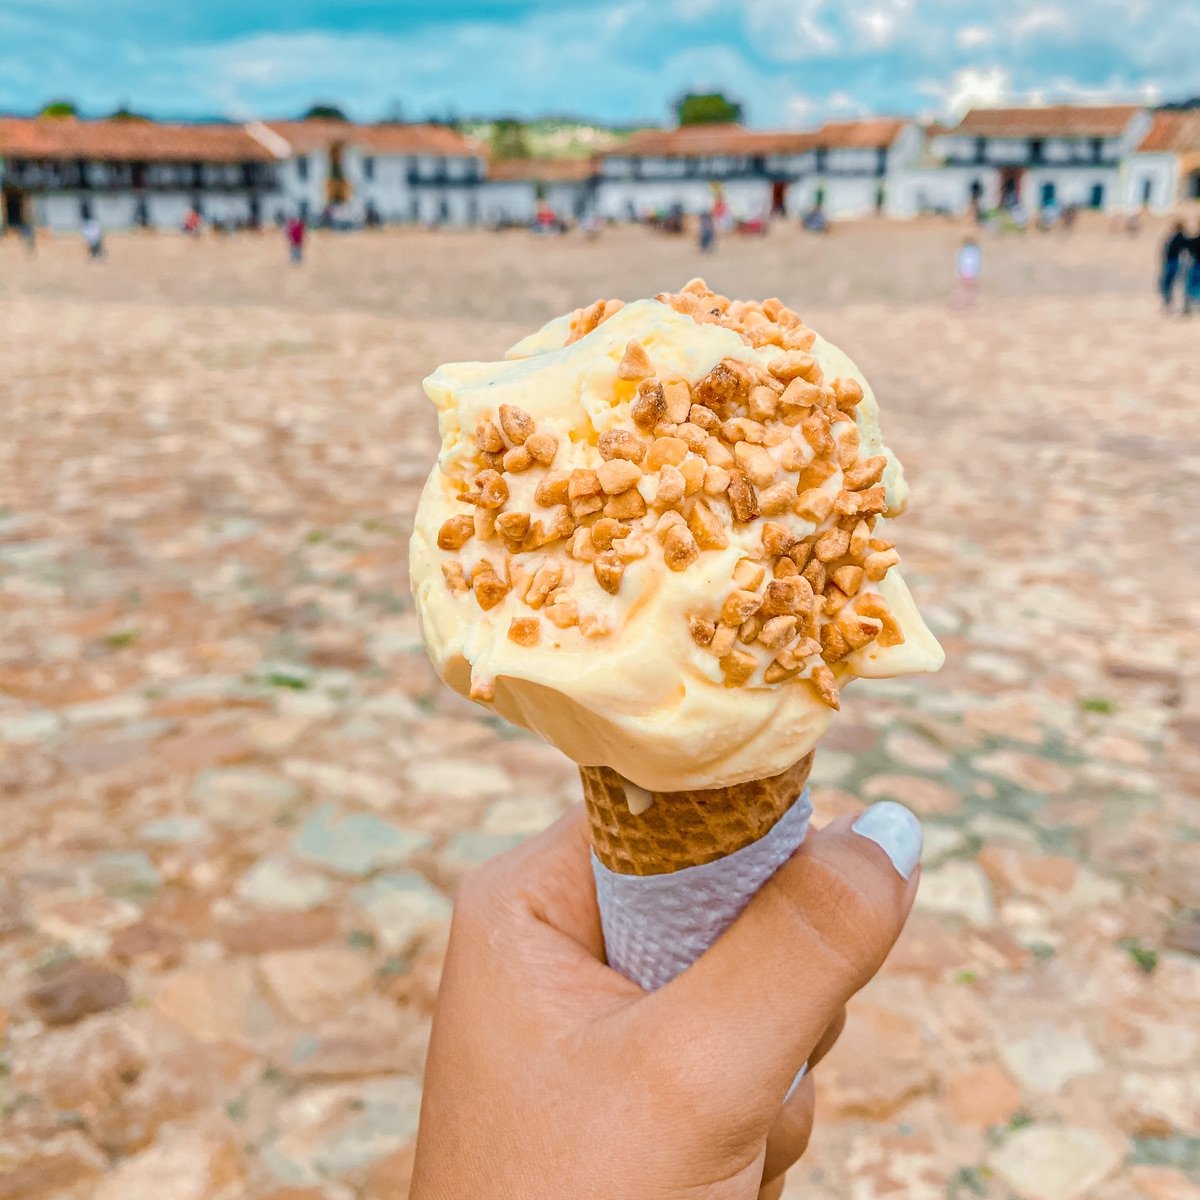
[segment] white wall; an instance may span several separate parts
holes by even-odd
[[[909,217],[932,211],[941,211],[956,215],[968,213],[971,203],[971,184],[976,181],[984,185],[980,203],[987,209],[995,206],[999,199],[999,178],[995,168],[947,167],[921,167],[901,170],[888,179],[887,215],[895,217]]]
[[[1060,207],[1072,204],[1090,207],[1092,189],[1098,185],[1104,188],[1103,211],[1110,211],[1122,204],[1120,171],[1115,169],[1068,167],[1043,167],[1030,168],[1021,181],[1021,202],[1032,212],[1042,207],[1042,193],[1044,184],[1053,184],[1055,191],[1055,203]]]
[[[1128,161],[1125,172],[1121,199],[1126,209],[1137,209],[1147,202],[1152,211],[1159,213],[1169,212],[1175,205],[1179,186],[1177,158],[1172,154],[1156,153],[1152,154],[1133,154]],[[1147,187],[1150,193],[1148,200],[1146,196]]]
[[[605,180],[599,184],[596,203],[597,211],[606,218],[626,219],[630,201],[639,216],[681,203],[687,214],[696,214],[711,209],[714,201],[714,191],[707,181],[700,179],[686,179],[675,181]],[[722,182],[722,193],[732,213],[741,220],[759,217],[769,212],[771,200],[771,183],[766,180],[733,180]]]

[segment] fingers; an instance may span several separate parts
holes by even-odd
[[[546,830],[487,863],[469,876],[460,894],[459,907],[473,906],[485,912],[491,920],[505,913],[518,918],[528,917],[565,935],[595,959],[604,961],[603,940],[591,863],[587,821],[582,804],[577,804]]]
[[[876,973],[898,936],[912,904],[917,884],[921,837],[917,819],[900,805],[883,801],[854,819],[842,819],[811,835],[793,858],[772,878],[733,925],[698,962],[644,1003],[657,1007],[663,1036],[678,1037],[723,1061],[729,1088],[741,1103],[772,1113],[803,1063],[809,1060],[848,999]]]
[[[778,1113],[768,1135],[762,1177],[765,1183],[782,1179],[785,1172],[798,1161],[807,1150],[813,1126],[815,1103],[815,1094],[811,1076],[807,1074]]]

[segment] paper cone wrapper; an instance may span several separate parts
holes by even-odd
[[[811,753],[779,776],[718,789],[648,794],[606,767],[580,767],[592,838],[594,868],[608,963],[645,988],[659,987],[696,960],[742,911],[756,892],[802,843],[811,814],[806,784],[812,763]]]

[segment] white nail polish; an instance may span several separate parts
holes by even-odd
[[[803,1080],[807,1073],[808,1069],[807,1061],[800,1069],[789,1088],[785,1097],[784,1101],[785,1105],[791,1098]]]
[[[923,834],[919,821],[913,813],[901,804],[891,801],[881,801],[867,809],[853,824],[852,831],[876,843],[882,848],[901,877],[908,881],[920,859],[923,841]]]

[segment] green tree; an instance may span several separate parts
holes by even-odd
[[[496,120],[493,125],[491,135],[491,147],[493,155],[499,159],[515,159],[531,157],[525,127],[521,122],[510,118]]]
[[[130,108],[127,104],[123,103],[109,116],[113,120],[138,121],[147,121],[150,119],[146,115],[136,112]]]
[[[722,93],[687,93],[676,102],[675,107],[678,124],[683,125],[738,122],[742,120],[743,112],[742,105],[730,100]]]
[[[74,102],[62,99],[47,102],[38,115],[45,117],[75,117],[79,115],[77,106]]]
[[[314,103],[302,116],[301,120],[323,120],[348,121],[348,118],[342,109],[333,103]]]

